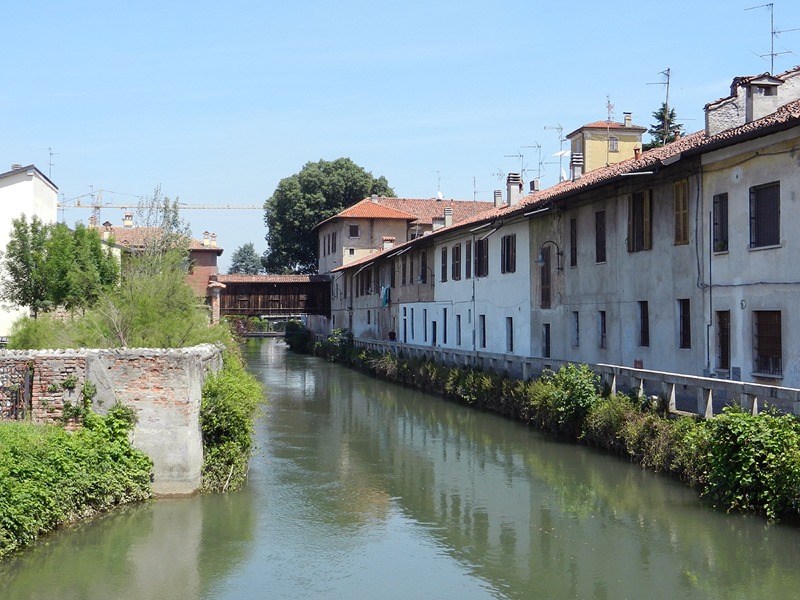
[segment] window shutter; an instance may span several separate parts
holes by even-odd
[[[647,190],[645,194],[642,208],[643,212],[643,249],[651,249],[651,222],[652,194],[652,190]]]
[[[635,235],[634,228],[634,202],[632,193],[627,195],[628,214],[627,245],[628,252],[633,252]]]

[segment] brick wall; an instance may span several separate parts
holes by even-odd
[[[2,400],[2,373],[29,369],[32,373],[30,411],[33,422],[41,423],[61,423],[65,402],[77,403],[86,380],[97,386],[97,392],[93,400],[93,410],[103,415],[118,402],[135,410],[138,420],[132,435],[133,444],[154,460],[154,493],[161,495],[180,495],[191,494],[199,489],[202,463],[202,443],[199,425],[199,414],[202,385],[207,374],[221,369],[221,349],[210,345],[201,345],[192,348],[174,349],[141,349],[10,351],[0,351],[0,400]]]

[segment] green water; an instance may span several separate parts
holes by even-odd
[[[233,494],[154,502],[124,509],[47,537],[27,552],[0,565],[0,599],[71,599],[452,598],[589,598],[605,600],[652,598],[790,598],[800,596],[800,527],[770,525],[760,518],[721,514],[702,505],[690,489],[621,460],[569,444],[554,442],[514,423],[382,382],[314,358],[289,355],[278,340],[252,340],[244,348],[249,367],[267,385],[270,401],[258,423],[258,446],[246,490]]]

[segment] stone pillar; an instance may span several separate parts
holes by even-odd
[[[221,289],[226,288],[225,284],[215,281],[210,281],[208,285],[209,294],[211,301],[211,325],[215,325],[219,323],[220,319],[220,293]]]

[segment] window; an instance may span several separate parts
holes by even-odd
[[[421,283],[426,284],[428,276],[427,273],[428,268],[427,265],[427,252],[423,250],[420,254],[420,279]]]
[[[454,281],[461,280],[461,244],[455,244],[452,249],[451,272],[451,276]]]
[[[443,283],[447,281],[447,273],[448,251],[446,246],[441,249],[441,275],[440,279]]]
[[[397,260],[393,259],[391,262],[390,273],[390,287],[395,288],[396,286],[396,280]]]
[[[541,289],[540,308],[545,309],[551,308],[551,290],[550,247],[547,246],[541,249],[541,254],[543,262],[540,268],[540,285]]]
[[[754,311],[754,368],[756,373],[770,375],[782,375],[782,347],[781,324],[781,311]]]
[[[355,224],[351,224],[350,226],[349,224],[349,237],[352,238],[358,238],[359,236],[359,226]]]
[[[412,253],[409,258],[409,269],[408,274],[409,284],[416,284],[417,282],[414,265],[414,257]]]
[[[411,339],[414,340],[415,334],[415,322],[414,309],[415,308],[411,307],[410,312],[411,334]]]
[[[717,333],[717,369],[730,370],[731,343],[730,320],[730,311],[717,311],[716,315]]]
[[[597,263],[602,263],[606,262],[606,236],[605,215],[605,211],[599,211],[595,213],[595,258]]]
[[[456,315],[456,345],[461,347],[462,342],[461,319],[461,315]]]
[[[645,347],[649,346],[649,307],[647,301],[638,301],[639,315],[639,346],[643,346]]]
[[[570,266],[573,267],[577,266],[577,219],[573,217],[570,220],[570,236],[569,240],[570,248]]]
[[[728,193],[718,194],[713,197],[713,252],[728,252]]]
[[[542,331],[542,357],[549,358],[551,354],[550,331],[550,323],[544,323]]]
[[[675,221],[674,228],[674,245],[685,245],[689,243],[689,220],[688,197],[688,180],[682,180],[674,183],[673,188],[674,216]]]
[[[678,302],[679,339],[679,348],[686,349],[691,348],[691,329],[690,306],[690,299],[679,299]]]
[[[371,311],[369,310],[367,310],[367,323],[368,325],[371,324]]]
[[[472,245],[471,241],[465,241],[465,279],[470,279],[472,275]]]
[[[355,252],[355,250],[354,248],[350,248],[349,247],[348,252],[350,256],[354,256]]]
[[[423,309],[423,341],[427,343],[428,337],[428,328],[427,309]]]
[[[481,314],[479,317],[479,345],[482,349],[486,347],[486,321],[485,314]]]
[[[405,286],[407,279],[407,257],[403,256],[401,260],[401,286]]]
[[[778,181],[770,184],[750,188],[750,247],[752,248],[776,245],[780,244],[780,185]]]
[[[603,349],[607,348],[607,339],[606,316],[606,311],[599,311],[599,348]]]
[[[513,317],[506,317],[506,349],[508,353],[513,353],[514,349],[514,342]]]
[[[331,235],[331,252],[335,252],[336,250],[337,237],[337,233],[335,230]]]
[[[572,347],[580,347],[580,328],[579,311],[572,311]]]
[[[630,196],[628,220],[628,252],[635,252],[651,249],[651,239],[652,225],[651,220],[652,198],[651,192],[648,190],[643,192],[636,192]]]
[[[448,318],[448,309],[443,307],[442,331],[442,342],[445,346],[447,343]]]
[[[512,234],[501,237],[501,273],[511,273],[515,272],[516,262],[516,234]]]
[[[475,277],[483,277],[488,275],[488,253],[488,245],[489,241],[488,238],[475,241]]]
[[[609,137],[608,144],[609,153],[610,152],[617,152],[619,151],[618,146],[619,139],[616,137]]]

